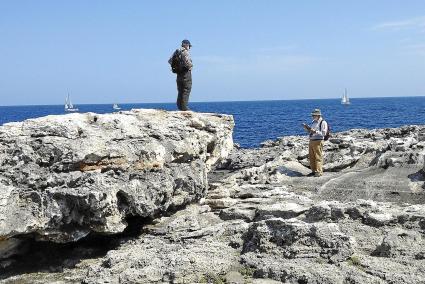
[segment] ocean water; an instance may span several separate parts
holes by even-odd
[[[320,108],[324,117],[329,123],[333,132],[337,132],[357,128],[365,128],[369,129],[378,128],[395,127],[412,124],[425,124],[425,97],[393,97],[391,98],[357,98],[351,99],[351,105],[345,106],[340,104],[340,99],[302,100],[263,101],[190,103],[190,107],[193,111],[202,112],[212,112],[230,114],[234,116],[236,125],[234,131],[234,142],[238,143],[245,148],[257,147],[263,141],[289,135],[300,135],[304,134],[301,124],[311,122],[310,112],[316,108]],[[65,114],[63,105],[47,105],[45,106],[0,106],[0,124],[53,114]],[[123,104],[119,106],[124,110],[129,110],[133,108],[153,108],[169,110],[176,110],[175,103],[158,103],[156,104]],[[111,104],[94,104],[90,105],[76,105],[81,112],[109,113],[113,111]]]

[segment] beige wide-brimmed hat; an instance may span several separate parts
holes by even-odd
[[[312,113],[310,114],[312,115],[316,115],[321,116],[321,112],[320,109],[314,109]]]

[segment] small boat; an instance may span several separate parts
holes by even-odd
[[[113,109],[116,110],[121,110],[121,107],[118,106],[118,104],[113,104]]]
[[[347,89],[345,89],[345,91],[343,95],[341,100],[341,104],[345,105],[349,105],[350,103],[350,102],[349,98],[347,94]]]
[[[75,108],[72,103],[70,99],[69,93],[66,99],[64,109],[66,110],[64,111],[71,112],[77,112],[78,110],[78,108]]]

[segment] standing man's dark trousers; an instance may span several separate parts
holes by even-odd
[[[190,71],[186,72],[177,74],[177,86],[178,92],[177,105],[178,109],[184,111],[189,110],[188,107],[188,103],[191,90],[192,86],[192,79],[191,72]]]

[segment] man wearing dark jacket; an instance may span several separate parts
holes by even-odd
[[[193,67],[192,61],[190,56],[189,49],[191,48],[191,44],[189,40],[186,39],[182,41],[181,47],[171,56],[168,62],[172,65],[173,58],[175,53],[177,52],[179,57],[180,68],[178,68],[177,75],[177,80],[176,78],[178,93],[177,102],[177,106],[179,110],[185,111],[190,110],[188,107],[188,102],[192,86],[192,80],[191,71]]]

